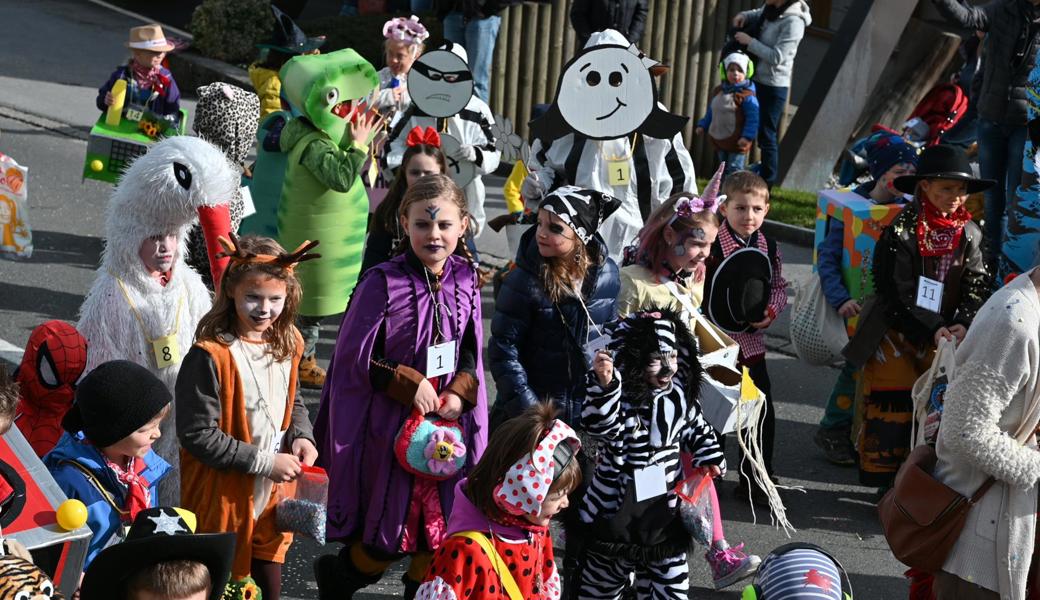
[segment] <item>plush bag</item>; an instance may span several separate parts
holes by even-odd
[[[397,435],[394,447],[396,457],[403,468],[414,475],[434,480],[443,480],[452,477],[464,466],[467,450],[463,440],[463,432],[460,425],[457,421],[445,419],[435,415],[424,415],[414,408]]]
[[[33,253],[32,235],[28,217],[27,184],[27,168],[23,167],[10,157],[0,153],[0,257],[15,259],[29,259]]]
[[[931,366],[913,385],[912,396],[914,403],[914,417],[911,447],[925,443],[934,445],[937,439],[946,389],[956,367],[955,354],[958,341],[942,338],[940,341]]]
[[[829,365],[843,358],[841,352],[849,340],[844,320],[826,301],[818,275],[813,274],[796,286],[796,295],[791,314],[790,325],[790,335],[792,344],[799,359],[812,365]]]

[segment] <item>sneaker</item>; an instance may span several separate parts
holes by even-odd
[[[756,555],[746,555],[742,550],[744,545],[740,544],[736,547],[730,547],[723,539],[714,544],[707,552],[705,557],[712,571],[713,582],[715,590],[721,590],[741,580],[754,575],[761,563],[761,559]]]
[[[821,427],[817,429],[814,440],[817,446],[823,450],[827,460],[834,464],[842,466],[853,466],[857,464],[857,455],[851,442],[849,430],[841,428],[827,429]]]
[[[316,356],[312,356],[303,358],[299,364],[298,373],[299,382],[303,387],[313,389],[322,389],[326,378],[326,371],[317,364]]]

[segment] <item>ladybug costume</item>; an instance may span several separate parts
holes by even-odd
[[[71,324],[53,319],[38,326],[31,334],[20,364],[15,373],[14,379],[18,382],[21,396],[15,418],[15,422],[38,456],[42,457],[54,448],[62,434],[61,420],[73,402],[76,383],[84,373],[87,357],[87,341]]]

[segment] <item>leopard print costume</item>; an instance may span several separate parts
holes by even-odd
[[[227,83],[218,82],[197,88],[198,102],[194,113],[193,128],[196,134],[220,148],[232,163],[243,167],[253,147],[259,120],[260,102],[255,93]],[[196,225],[189,233],[188,264],[200,274],[208,287],[213,288],[209,266],[209,261],[202,230]],[[239,191],[230,204],[231,226],[236,233],[243,216],[244,205]]]

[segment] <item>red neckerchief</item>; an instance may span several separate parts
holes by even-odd
[[[958,245],[963,234],[964,225],[972,218],[970,213],[963,205],[950,215],[944,216],[927,198],[924,193],[919,192],[922,209],[919,215],[916,229],[918,249],[922,256],[940,256],[952,253]]]
[[[162,74],[160,68],[143,67],[135,62],[131,62],[131,72],[134,79],[142,89],[152,89],[160,95],[164,97],[169,86],[169,78]]]
[[[125,508],[128,514],[124,514],[124,522],[133,522],[139,512],[149,507],[149,492],[146,486],[146,482],[141,474],[146,468],[143,459],[139,461],[135,458],[131,458],[128,467],[124,469],[110,460],[105,456],[106,465],[116,476],[117,480],[127,486],[127,491]]]

